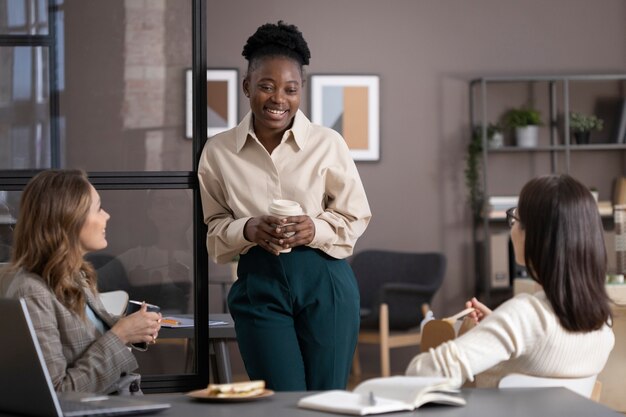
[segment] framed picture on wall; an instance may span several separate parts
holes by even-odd
[[[355,161],[379,161],[379,77],[375,75],[311,75],[310,80],[311,118],[312,122],[332,128],[342,134],[348,145],[352,156]]]
[[[237,103],[238,69],[207,69],[207,138],[216,134],[229,129],[235,127],[237,123]],[[186,138],[191,139],[193,135],[193,124],[192,69],[186,70],[186,125],[185,134]]]

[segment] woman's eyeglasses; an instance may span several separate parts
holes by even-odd
[[[520,221],[519,217],[517,217],[517,207],[512,207],[506,211],[506,218],[508,225],[512,228],[516,222]]]

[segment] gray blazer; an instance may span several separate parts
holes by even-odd
[[[126,345],[110,330],[101,334],[89,319],[83,320],[60,303],[49,287],[40,276],[20,270],[16,274],[8,273],[0,274],[0,296],[15,298],[21,297],[25,299],[52,381],[56,391],[76,391],[102,393],[109,392],[111,386],[127,373],[137,369],[138,365],[134,356]],[[88,303],[95,313],[111,328],[118,319],[107,313],[98,296],[86,289],[85,293]]]

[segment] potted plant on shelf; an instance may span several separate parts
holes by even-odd
[[[489,123],[486,130],[487,146],[492,149],[499,148],[503,146],[503,141],[502,128],[497,124]],[[473,133],[473,140],[475,139],[481,142],[481,139],[483,131],[482,125],[479,124],[474,128]]]
[[[580,113],[570,112],[569,125],[570,131],[577,144],[589,144],[590,134],[592,130],[602,131],[603,127],[603,120],[593,115],[587,115]]]
[[[503,117],[503,122],[506,127],[513,129],[515,129],[515,134],[517,146],[527,148],[536,147],[538,143],[538,128],[541,123],[540,111],[529,107],[525,108],[512,109],[506,112]]]
[[[480,156],[483,150],[482,143],[482,129],[480,125],[473,130],[472,137],[467,149],[467,154],[465,172],[465,180],[468,191],[468,200],[472,213],[473,219],[475,223],[479,221],[481,215],[484,202],[484,193],[480,182],[481,178],[481,171]]]

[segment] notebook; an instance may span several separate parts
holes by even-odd
[[[63,417],[86,416],[141,414],[150,413],[170,408],[170,404],[152,402],[136,397],[99,395],[82,393],[56,393],[54,388],[24,300],[0,298],[0,315],[4,324],[0,329],[0,388],[0,412],[34,416],[50,416]]]

